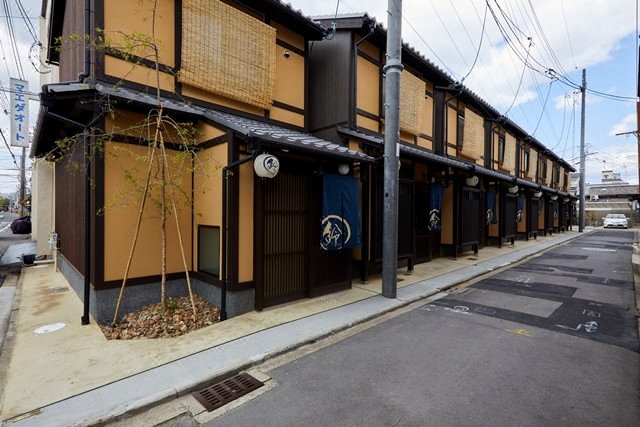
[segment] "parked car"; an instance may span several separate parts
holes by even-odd
[[[628,229],[628,220],[624,214],[608,214],[604,219],[604,225],[603,223],[604,228],[621,228]]]
[[[30,216],[24,216],[14,220],[11,224],[10,227],[14,235],[15,234],[27,234],[31,233],[31,221]]]

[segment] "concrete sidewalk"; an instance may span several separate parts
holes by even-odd
[[[60,273],[55,272],[52,265],[24,267],[16,294],[17,319],[10,323],[8,332],[15,337],[7,342],[2,353],[4,388],[0,417],[5,425],[91,425],[187,393],[282,353],[429,296],[437,295],[442,290],[533,255],[581,235],[576,230],[527,241],[517,241],[514,246],[483,248],[476,258],[467,252],[457,259],[443,258],[415,266],[414,274],[406,275],[399,271],[400,282],[396,300],[381,297],[381,278],[374,278],[367,284],[354,283],[352,289],[243,315],[176,338],[119,341],[106,339],[96,324],[81,326],[82,303]],[[40,327],[61,328],[45,334],[33,333]]]

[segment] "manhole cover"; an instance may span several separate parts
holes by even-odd
[[[56,331],[61,329],[65,327],[67,325],[64,323],[54,323],[36,328],[33,332],[36,334],[44,334]]]
[[[192,394],[205,408],[209,412],[221,407],[230,402],[259,388],[265,384],[250,375],[246,373],[239,373],[239,374],[215,384],[207,388]]]

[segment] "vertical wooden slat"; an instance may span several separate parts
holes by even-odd
[[[264,205],[263,209],[264,221],[264,276],[262,304],[265,307],[301,297],[306,294],[307,282],[306,265],[307,251],[308,197],[307,186],[308,176],[285,171],[281,171],[276,179],[264,183]]]

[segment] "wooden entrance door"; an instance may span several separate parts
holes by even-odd
[[[407,179],[399,179],[398,194],[398,220],[397,255],[398,259],[408,259],[413,263],[414,219],[413,221],[414,201],[414,181]],[[383,253],[383,227],[384,205],[384,182],[381,176],[376,183],[374,221],[375,219],[374,256],[373,262],[381,262]]]
[[[256,259],[256,308],[260,309],[306,297],[314,297],[350,287],[352,271],[352,249],[329,251],[322,249],[320,245],[322,202],[322,177],[314,175],[308,170],[291,170],[290,165],[283,167],[281,162],[281,170],[275,178],[257,182],[260,188],[257,193],[255,211],[258,216],[256,223],[258,228],[257,235],[262,235],[262,241],[257,244]]]
[[[260,181],[261,188],[262,216],[261,221],[263,238],[261,259],[256,260],[261,268],[257,273],[256,308],[259,309],[305,297],[307,293],[309,257],[309,243],[310,177],[302,173],[281,170],[276,178]]]
[[[483,216],[481,212],[482,195],[483,193],[478,189],[464,186],[463,189],[462,194],[460,218],[461,224],[460,245],[477,245],[480,241],[481,220]]]

